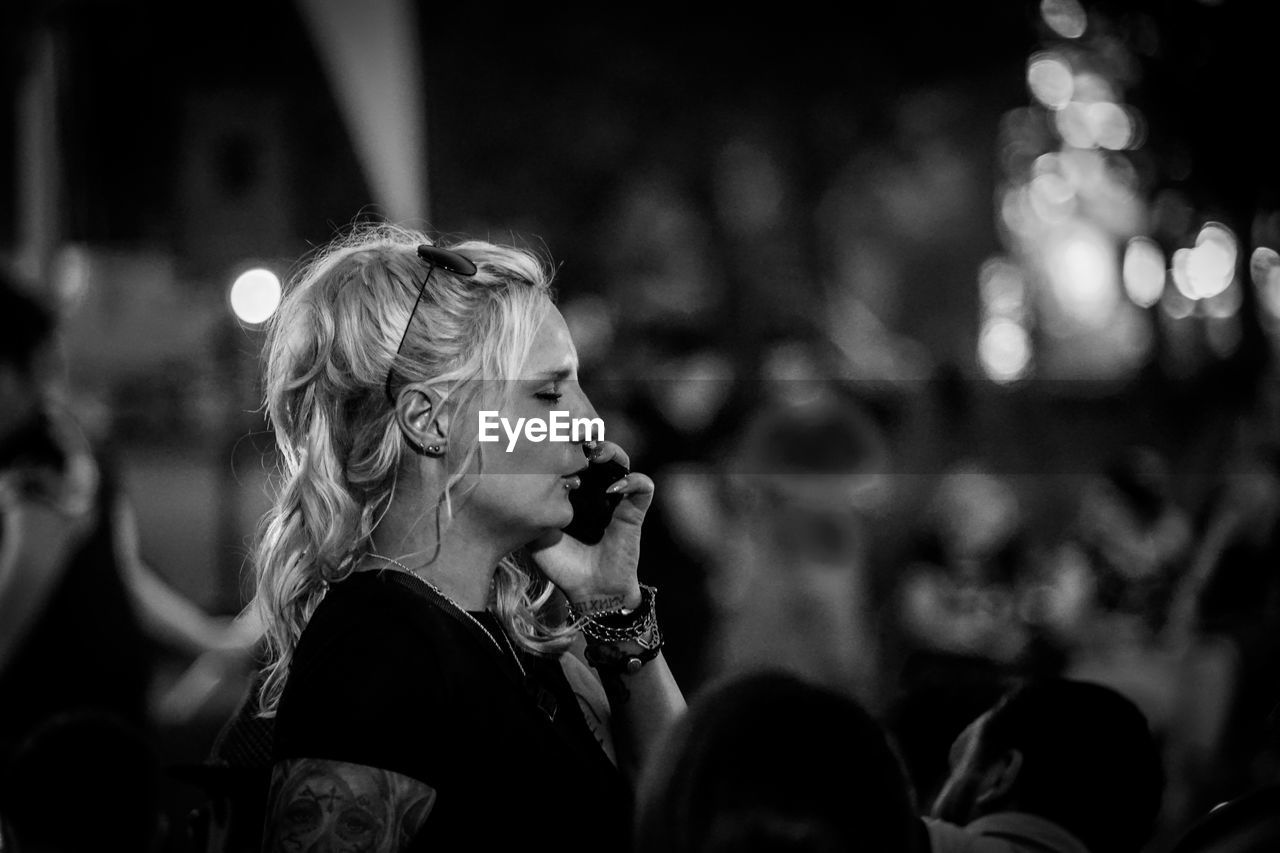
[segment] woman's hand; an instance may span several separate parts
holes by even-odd
[[[531,545],[530,552],[535,562],[543,572],[566,596],[577,609],[586,612],[598,612],[639,605],[641,596],[637,572],[642,522],[653,498],[654,484],[649,476],[633,471],[623,479],[609,486],[606,492],[623,496],[600,542],[595,545],[588,545],[560,531],[554,531]],[[629,457],[618,445],[602,440],[589,460],[592,465],[614,460],[630,469]]]

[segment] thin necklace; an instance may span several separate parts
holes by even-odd
[[[500,656],[506,659],[507,655],[492,634],[479,620],[430,581],[415,572],[399,561],[373,552],[367,552],[369,556],[395,566],[405,573],[413,577],[422,583],[451,606],[455,610],[471,621],[494,646]],[[511,656],[522,676],[527,678],[527,674],[514,647],[504,631],[499,631]]]

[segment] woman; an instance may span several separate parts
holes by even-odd
[[[496,412],[510,424],[554,417],[593,418],[594,410],[577,382],[575,348],[553,298],[548,267],[524,250],[477,241],[435,247],[420,233],[384,226],[361,229],[331,245],[307,264],[286,296],[269,332],[264,391],[286,474],[257,548],[258,602],[271,655],[259,699],[263,713],[274,716],[275,763],[267,807],[266,850],[331,845],[345,849],[545,849],[577,843],[604,850],[628,847],[629,775],[684,701],[660,653],[653,591],[636,578],[641,526],[654,491],[651,479],[634,471],[608,487],[620,499],[602,539],[590,546],[561,532],[574,516],[570,495],[588,464],[630,463],[621,447],[578,434],[569,441],[535,440],[527,433],[482,443],[481,412]]]

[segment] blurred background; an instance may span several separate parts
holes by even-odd
[[[248,553],[274,461],[256,375],[263,326],[298,258],[358,220],[378,219],[536,247],[557,263],[559,299],[581,350],[583,382],[616,439],[659,484],[641,575],[661,588],[670,664],[690,695],[713,676],[765,662],[852,690],[896,731],[922,802],[937,789],[950,741],[1010,676],[1053,671],[1106,681],[1138,700],[1169,747],[1166,835],[1209,806],[1280,774],[1274,738],[1280,616],[1280,384],[1280,195],[1275,4],[1242,0],[1020,0],[965,4],[901,0],[832,11],[802,4],[700,13],[652,7],[591,19],[545,8],[458,10],[410,0],[233,0],[196,6],[124,0],[10,3],[3,31],[0,236],[5,262],[58,301],[71,398],[98,440],[110,446],[138,518],[141,552],[172,587],[211,615],[232,616],[247,602]],[[247,671],[156,644],[154,696],[171,762],[199,762],[247,686]],[[196,794],[173,793],[178,814]]]

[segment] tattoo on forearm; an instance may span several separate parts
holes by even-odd
[[[625,601],[625,595],[613,595],[588,598],[572,602],[573,609],[578,613],[584,615],[591,615],[621,609]]]
[[[420,781],[382,769],[330,760],[298,759],[277,763],[271,778],[263,851],[297,853],[320,848],[341,853],[386,853],[403,850],[422,827],[436,800],[436,791]]]

